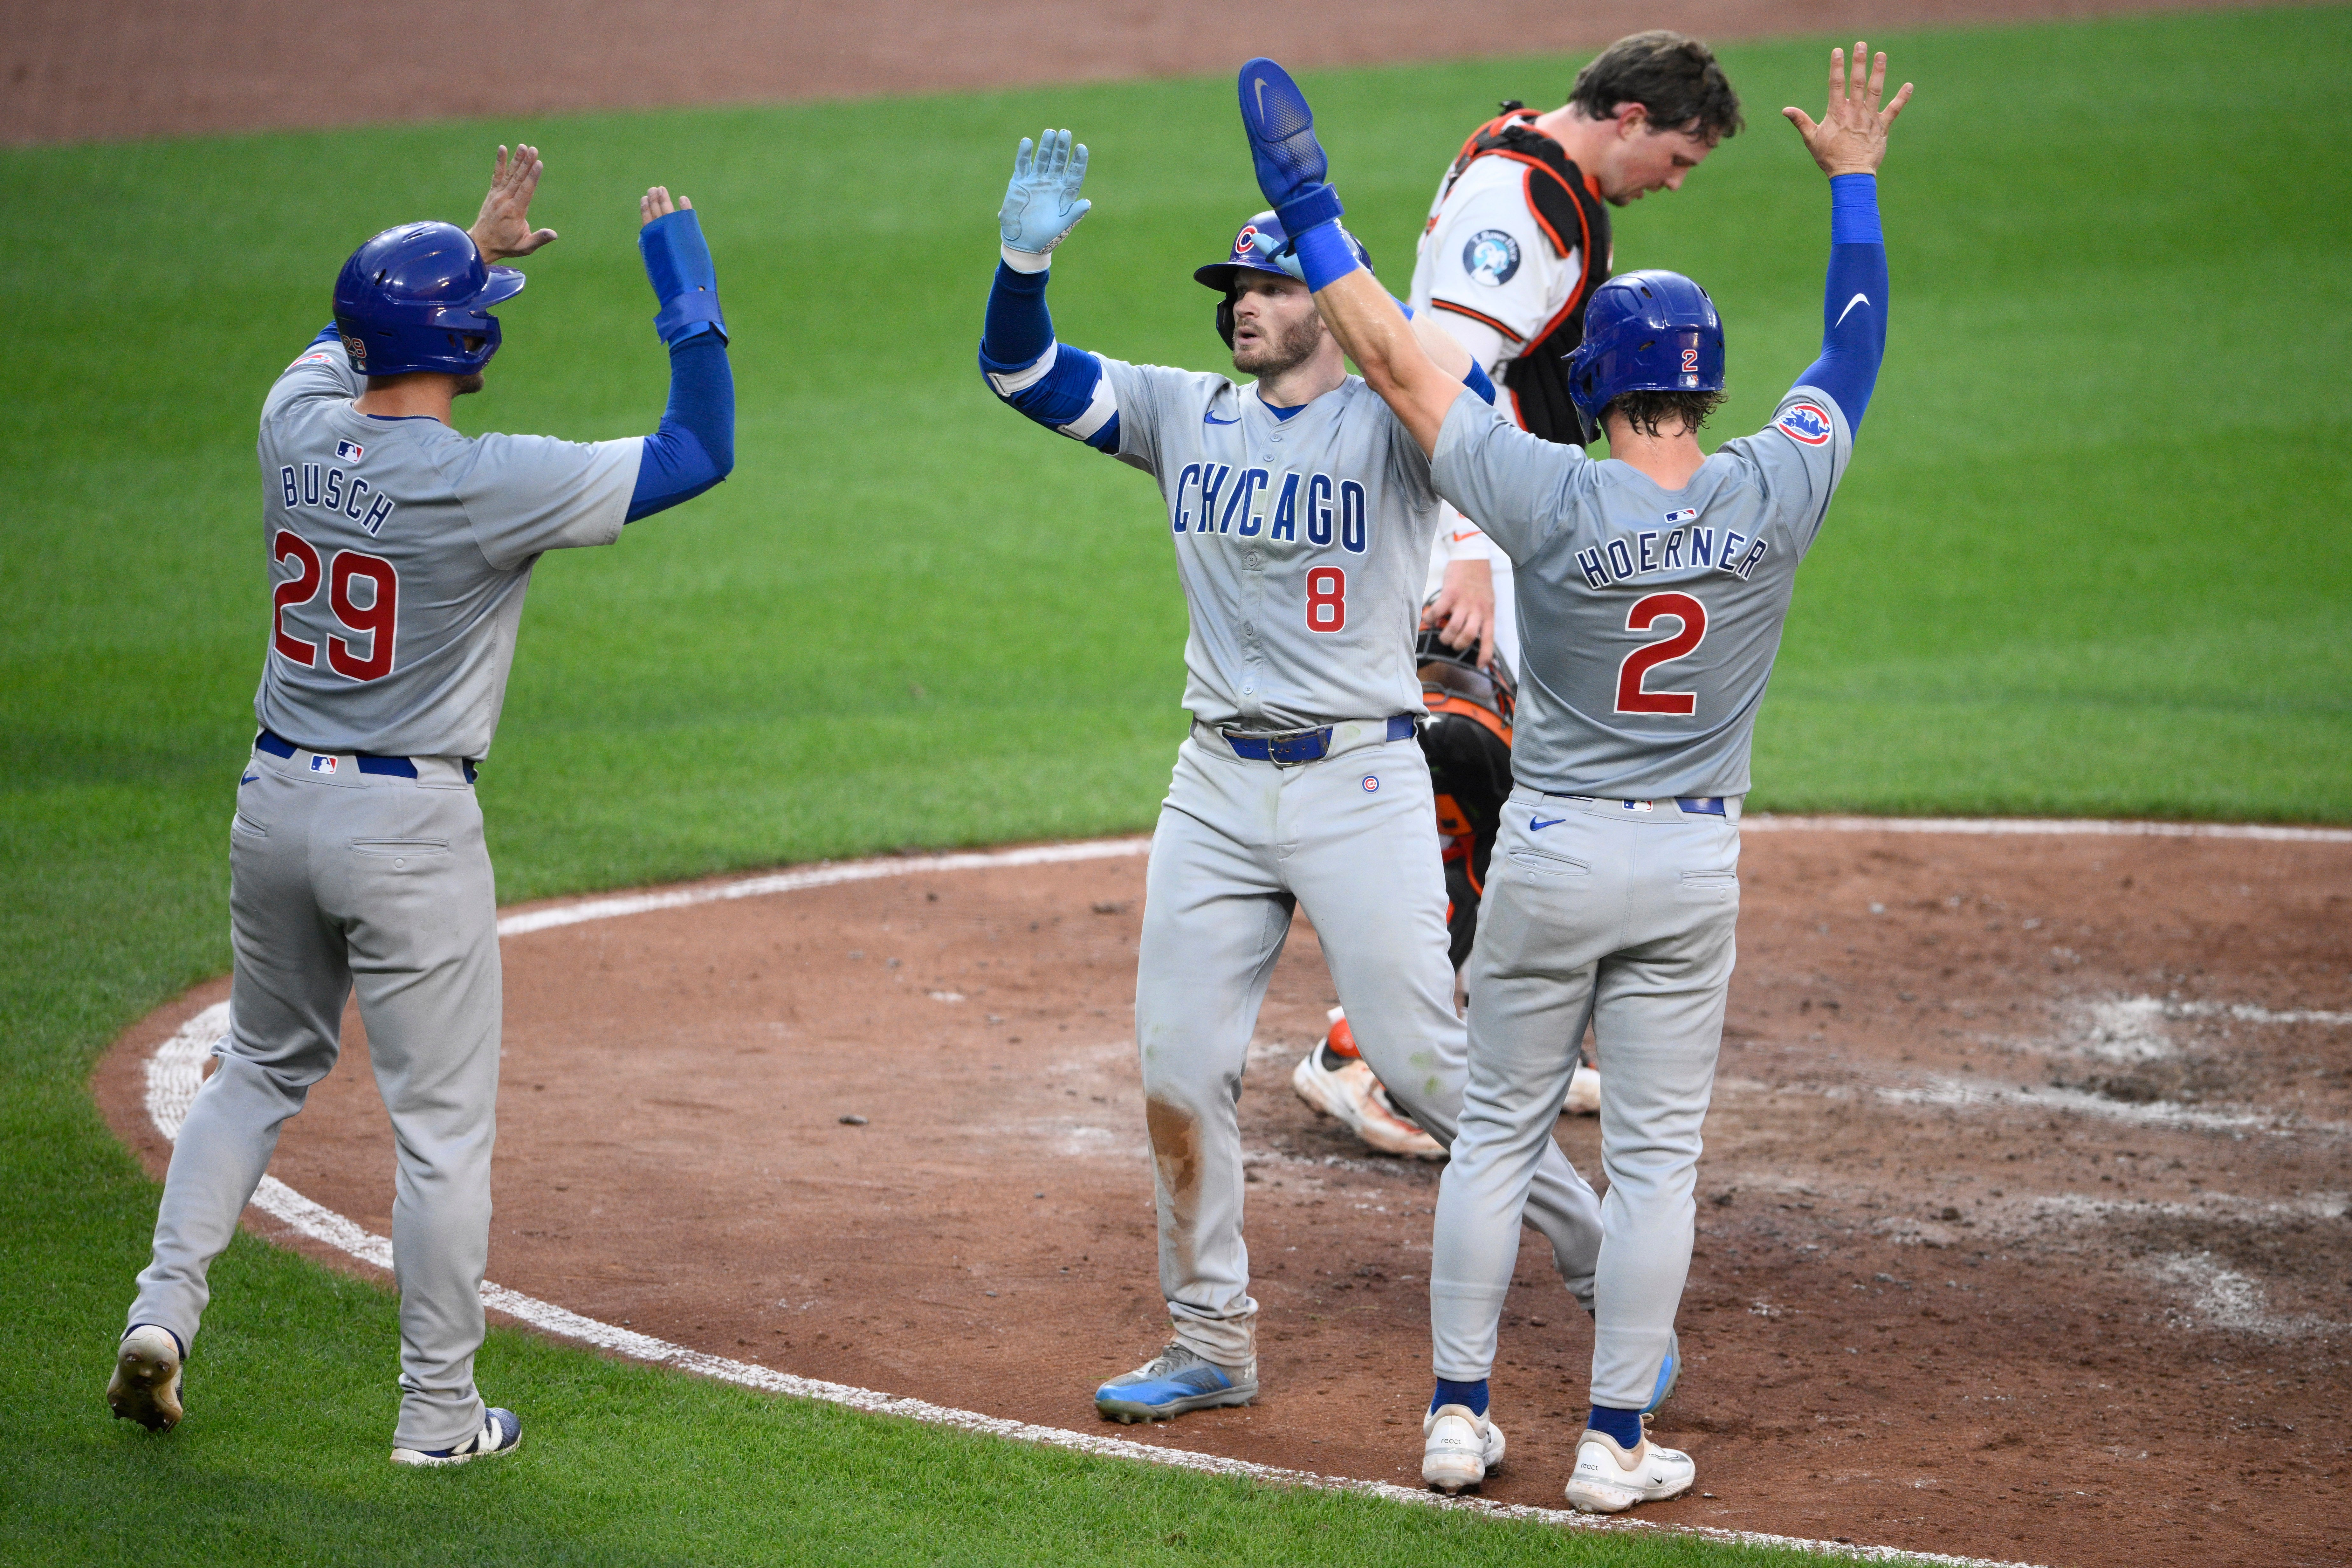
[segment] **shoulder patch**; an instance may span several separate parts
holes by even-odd
[[[1820,447],[1828,443],[1833,432],[1833,425],[1828,412],[1809,399],[1789,405],[1774,421],[1774,426],[1799,443],[1811,447]]]
[[[1499,287],[1515,276],[1521,263],[1521,249],[1516,238],[1503,229],[1486,229],[1475,234],[1465,244],[1462,259],[1465,271],[1477,283],[1489,287]]]
[[[292,363],[298,365],[303,363],[315,363],[331,364],[334,363],[331,355],[322,352],[315,352],[299,357]]]

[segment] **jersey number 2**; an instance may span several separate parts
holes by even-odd
[[[1682,625],[1675,635],[1632,651],[1621,664],[1615,710],[1621,713],[1689,715],[1696,710],[1695,693],[1644,690],[1644,680],[1652,669],[1686,656],[1698,648],[1706,632],[1706,614],[1704,605],[1686,594],[1668,592],[1651,595],[1638,601],[1628,613],[1627,630],[1646,632],[1659,618],[1676,618]]]
[[[370,682],[391,673],[394,662],[398,595],[397,571],[390,561],[354,549],[337,552],[330,566],[323,566],[318,550],[297,533],[281,529],[272,545],[273,561],[295,563],[295,575],[279,584],[273,594],[273,644],[278,655],[305,667],[316,666],[317,645],[291,635],[284,625],[285,611],[314,600],[323,584],[329,587],[331,607],[344,629],[367,637],[366,654],[356,653],[353,642],[340,635],[329,635],[327,655],[331,668],[354,681]],[[364,580],[372,590],[369,604],[357,605],[352,593],[354,580]]]
[[[1334,633],[1343,630],[1346,623],[1346,578],[1344,570],[1331,566],[1317,566],[1307,573],[1306,624],[1311,632]]]

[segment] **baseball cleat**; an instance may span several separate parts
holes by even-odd
[[[1645,1434],[1636,1448],[1628,1452],[1606,1433],[1588,1428],[1580,1440],[1574,1471],[1565,1489],[1567,1500],[1580,1512],[1616,1513],[1640,1503],[1669,1500],[1685,1493],[1695,1483],[1695,1464],[1686,1454],[1654,1444]]]
[[[106,1392],[107,1401],[115,1417],[134,1420],[154,1431],[170,1431],[184,1416],[181,1391],[184,1355],[179,1342],[169,1331],[154,1325],[138,1325],[128,1331],[120,1342],[116,1365]]]
[[[1580,1115],[1598,1115],[1601,1104],[1601,1079],[1596,1068],[1580,1064],[1573,1071],[1563,1107],[1565,1113]]]
[[[1432,1411],[1424,1418],[1425,1444],[1422,1472],[1425,1484],[1446,1495],[1478,1488],[1487,1475],[1502,1463],[1507,1444],[1499,1428],[1485,1416],[1474,1415],[1465,1405],[1448,1404]]]
[[[425,1467],[464,1464],[478,1457],[488,1457],[510,1452],[520,1445],[521,1431],[520,1417],[509,1410],[493,1407],[485,1410],[483,1426],[463,1442],[448,1448],[423,1451],[394,1447],[390,1455],[394,1464]]]
[[[1238,1368],[1226,1368],[1212,1363],[1181,1343],[1171,1343],[1150,1362],[1098,1387],[1094,1397],[1099,1415],[1123,1424],[1166,1419],[1199,1409],[1245,1405],[1255,1399],[1258,1388],[1255,1359]]]
[[[1332,1116],[1349,1127],[1370,1148],[1381,1152],[1429,1160],[1445,1159],[1445,1147],[1396,1109],[1370,1066],[1360,1058],[1335,1053],[1328,1035],[1299,1061],[1292,1076],[1293,1087],[1302,1100],[1319,1113]],[[1346,1026],[1343,1018],[1334,1020],[1333,1034]]]
[[[1642,1414],[1645,1416],[1656,1412],[1670,1395],[1678,1378],[1680,1364],[1678,1333],[1670,1331],[1670,1342],[1649,1400],[1642,1408]]]

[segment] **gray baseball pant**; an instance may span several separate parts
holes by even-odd
[[[1441,1142],[1452,1142],[1463,1095],[1466,1037],[1454,1008],[1442,866],[1427,766],[1415,739],[1386,742],[1384,722],[1337,725],[1334,753],[1317,763],[1286,767],[1237,758],[1214,732],[1199,729],[1182,744],[1151,847],[1139,963],[1136,1026],[1156,1177],[1160,1281],[1179,1342],[1220,1365],[1241,1366],[1253,1358],[1255,1317],[1242,1226],[1244,1176],[1236,1109],[1254,1026],[1297,905],[1307,910],[1360,1052],[1400,1108]],[[1601,1240],[1600,1206],[1591,1188],[1548,1139],[1522,1190],[1528,1221],[1549,1239],[1569,1290],[1589,1300]]]
[[[1595,1029],[1601,1063],[1602,1163],[1608,1178],[1595,1294],[1596,1327],[1591,1398],[1595,1405],[1635,1410],[1650,1403],[1669,1346],[1694,1243],[1696,1176],[1735,953],[1739,837],[1733,817],[1685,813],[1670,799],[1638,804],[1546,795],[1521,786],[1507,805],[1468,964],[1468,1068],[1458,1135],[1441,1183],[1430,1289],[1437,1377],[1468,1382],[1488,1377],[1517,1247],[1518,1220],[1564,1100],[1588,1021]]]
[[[172,1155],[152,1247],[128,1321],[161,1325],[193,1344],[209,1294],[205,1271],[227,1244],[274,1152],[281,1127],[337,1062],[344,1003],[356,989],[374,1074],[395,1133],[397,1159],[392,1235],[400,1305],[402,1399],[394,1446],[422,1450],[447,1448],[480,1429],[485,1411],[473,1380],[473,1361],[485,1331],[480,1290],[487,1258],[502,1002],[494,885],[478,805],[458,762],[415,758],[418,779],[360,773],[352,755],[332,758],[332,772],[313,771],[314,753],[298,749],[290,760],[257,751],[245,771],[231,830],[233,973],[231,1032],[216,1049],[217,1067],[195,1095]]]

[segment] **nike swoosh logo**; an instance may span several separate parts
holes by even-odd
[[[1212,414],[1204,414],[1204,424],[1223,426],[1235,425],[1239,423],[1238,417],[1231,419],[1219,419]]]
[[[259,775],[247,774],[240,779],[240,784],[247,783],[257,782]]]
[[[1531,831],[1539,831],[1565,821],[1564,817],[1546,820],[1530,817],[1529,827]]]
[[[1265,118],[1263,100],[1265,79],[1261,77],[1253,80],[1257,98],[1257,112],[1262,123]]]
[[[1833,325],[1842,324],[1846,314],[1850,313],[1856,304],[1867,305],[1869,301],[1865,294],[1858,292],[1850,300]]]

